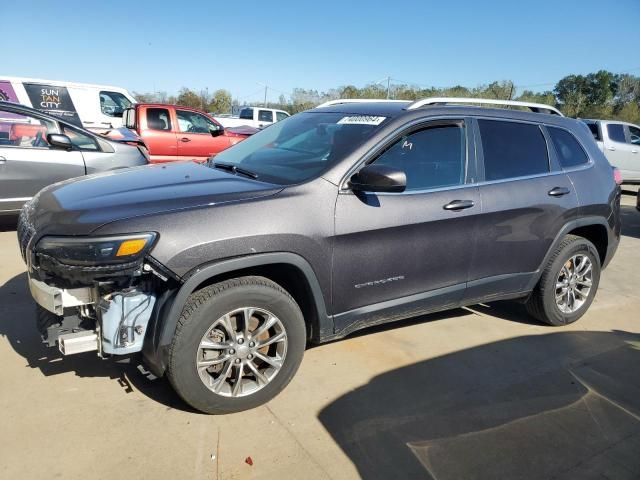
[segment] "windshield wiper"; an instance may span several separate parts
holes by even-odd
[[[235,165],[217,162],[213,161],[212,164],[214,168],[219,168],[225,170],[230,171],[235,174],[240,174],[244,175],[253,179],[258,179],[258,174],[247,169],[242,168]]]

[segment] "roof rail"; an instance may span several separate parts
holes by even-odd
[[[482,104],[491,105],[514,106],[525,107],[536,113],[547,113],[562,116],[564,115],[556,108],[552,106],[544,104],[525,102],[506,100],[475,98],[440,97],[439,97],[433,97],[416,101],[406,108],[411,110],[420,108],[424,106],[443,104]]]
[[[352,103],[368,103],[373,102],[396,103],[406,103],[410,101],[406,100],[400,100],[378,99],[339,99],[335,100],[331,100],[323,103],[314,108],[319,108],[334,105]]]

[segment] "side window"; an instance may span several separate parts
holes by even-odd
[[[559,128],[547,127],[547,129],[559,158],[562,168],[569,168],[588,163],[589,159],[584,151],[572,134],[565,130]]]
[[[147,108],[147,124],[148,128],[153,130],[170,131],[172,130],[169,111],[163,108]]]
[[[626,140],[624,132],[624,128],[623,124],[610,123],[606,125],[609,138],[613,141],[622,143],[626,143]]]
[[[251,108],[244,108],[240,111],[239,118],[242,119],[253,120],[253,109]]]
[[[375,163],[395,168],[405,172],[407,179],[407,191],[430,189],[464,184],[466,157],[466,147],[465,128],[460,125],[444,125],[423,129],[405,136],[385,150],[375,161]]]
[[[289,117],[287,116],[290,116],[283,112],[276,112],[276,121],[280,121],[285,119]]]
[[[8,146],[26,148],[48,148],[49,144],[46,139],[48,133],[58,133],[56,122],[51,121],[28,115],[26,115],[4,110],[0,110],[0,146]]]
[[[632,126],[628,126],[630,143],[636,145],[640,145],[640,128],[639,128]]]
[[[272,111],[264,110],[259,110],[258,120],[260,121],[269,122],[273,122],[273,113]]]
[[[505,121],[485,120],[478,120],[484,156],[485,180],[489,181],[527,176],[549,172],[549,163],[546,142],[538,125]]]
[[[210,127],[215,127],[214,123],[203,115],[198,113],[184,110],[176,110],[179,129],[181,132],[190,133],[202,133],[209,134],[211,129]]]
[[[74,146],[81,150],[100,151],[96,140],[89,135],[72,128],[65,125],[61,125],[62,133],[68,136]]]
[[[115,117],[121,117],[125,109],[130,107],[132,104],[130,100],[122,94],[117,92],[104,91],[100,91],[99,95],[100,99],[100,104],[102,113],[108,116]]]

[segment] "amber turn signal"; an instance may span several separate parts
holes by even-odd
[[[133,255],[139,253],[145,246],[148,240],[146,237],[142,239],[138,239],[126,240],[121,243],[116,254],[117,257]]]

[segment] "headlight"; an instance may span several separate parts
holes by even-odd
[[[140,259],[153,245],[157,236],[155,232],[129,235],[89,238],[91,237],[45,237],[38,242],[35,249],[36,254],[42,254],[52,257],[59,262],[70,265],[97,265],[127,263]]]

